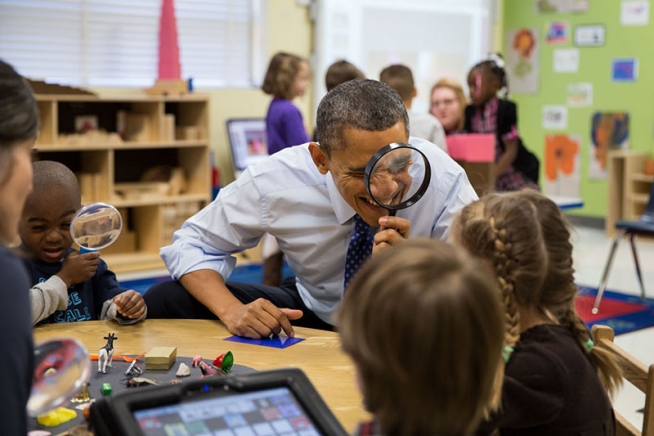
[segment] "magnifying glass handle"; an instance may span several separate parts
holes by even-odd
[[[396,214],[397,210],[395,209],[388,209],[389,215],[390,216],[396,216]]]
[[[92,252],[96,252],[97,250],[87,248],[87,247],[80,246],[79,254],[83,254]]]

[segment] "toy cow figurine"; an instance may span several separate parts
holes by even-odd
[[[107,344],[99,350],[98,357],[98,372],[106,373],[106,367],[112,368],[112,358],[114,353],[113,346],[113,341],[118,339],[113,332],[107,334],[109,335],[103,338],[107,340]]]

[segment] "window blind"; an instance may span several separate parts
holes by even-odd
[[[160,0],[0,0],[0,58],[12,64],[25,76],[54,83],[93,87],[146,87],[152,85],[157,76],[159,18],[161,6]],[[175,0],[182,79],[192,78],[196,87],[250,86],[252,82],[252,26],[257,25],[253,17],[253,1],[233,0]]]

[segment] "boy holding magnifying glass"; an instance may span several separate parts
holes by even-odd
[[[32,324],[71,322],[102,319],[113,320],[123,324],[132,324],[146,318],[147,310],[143,297],[135,291],[122,288],[97,251],[81,254],[71,249],[73,241],[70,231],[71,220],[81,205],[80,189],[76,176],[63,164],[51,161],[42,161],[33,163],[33,191],[27,198],[19,226],[22,248],[29,258],[24,261],[32,280],[30,295],[32,306]]]

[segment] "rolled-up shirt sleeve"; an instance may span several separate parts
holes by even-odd
[[[265,200],[261,197],[249,171],[246,171],[237,181],[222,189],[215,200],[185,222],[180,230],[175,232],[172,245],[161,248],[160,254],[173,279],[177,280],[184,275],[197,270],[215,270],[227,281],[233,270],[236,262],[234,254],[256,246],[263,234],[262,213],[265,208]]]

